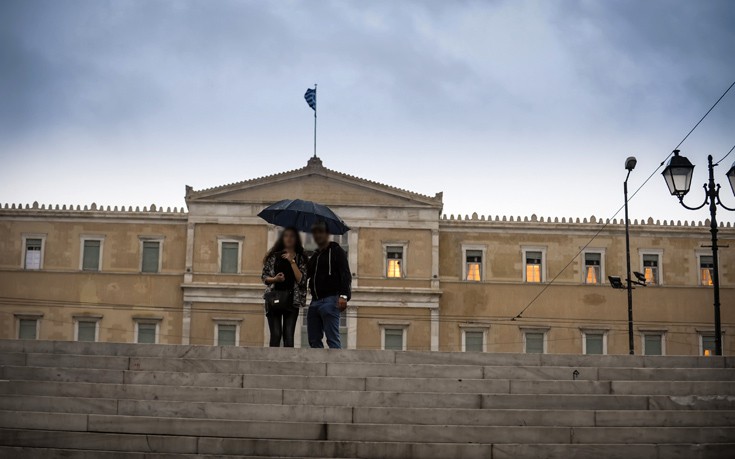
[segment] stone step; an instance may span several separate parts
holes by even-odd
[[[2,395],[0,399],[0,410],[63,413],[99,414],[135,416],[242,420],[259,421],[385,424],[452,425],[517,426],[614,426],[618,427],[635,426],[735,426],[735,411],[702,411],[692,410],[670,411],[636,410],[547,410],[525,409],[451,409],[374,407],[347,407],[313,406],[305,409],[302,405],[280,405],[204,402],[189,402],[153,400],[119,400],[70,397],[18,396]]]
[[[266,459],[287,459],[286,456],[277,457],[273,456],[229,455],[225,456],[217,455],[153,453],[149,452],[128,452],[73,449],[41,448],[0,446],[0,458],[45,459],[180,459],[220,459],[224,458],[231,459]]]
[[[255,360],[164,358],[61,354],[10,354],[0,354],[0,363],[11,366],[23,365],[37,367],[74,368],[183,372],[188,373],[218,373],[264,375],[342,376],[349,377],[414,377],[464,379],[492,379],[609,380],[699,381],[709,380],[724,381],[735,381],[735,368],[647,368],[531,366],[494,366],[460,365],[357,363],[292,362]]]
[[[579,380],[574,381],[481,379],[419,378],[311,376],[291,375],[247,375],[220,373],[192,373],[172,372],[105,370],[41,367],[7,366],[0,368],[0,379],[16,380],[118,383],[152,385],[247,388],[283,388],[288,389],[396,391],[471,393],[515,393],[582,394],[673,395],[735,395],[735,384],[725,381],[601,381]]]
[[[436,352],[415,351],[401,352],[374,350],[343,350],[339,352],[311,349],[258,348],[181,345],[165,345],[118,343],[93,343],[57,341],[0,340],[0,353],[38,353],[61,354],[112,355],[130,357],[188,358],[254,360],[271,360],[301,362],[351,362],[466,365],[495,366],[537,366],[602,367],[705,368],[735,367],[735,357],[608,355],[597,356],[564,354],[523,354]]]
[[[16,430],[0,430],[0,445],[26,445],[32,443],[43,447],[0,446],[0,457],[21,457],[25,459],[190,459],[237,459],[271,457],[308,458],[331,457],[352,457],[366,459],[444,459],[454,457],[469,459],[501,459],[536,458],[559,459],[601,457],[608,459],[649,459],[653,458],[680,459],[731,459],[735,443],[686,445],[682,444],[498,444],[460,444],[432,443],[420,444],[388,442],[358,442],[263,440],[220,438],[199,438],[198,445],[190,441],[194,437],[88,433]]]
[[[726,395],[680,396],[657,395],[547,394],[503,394],[437,393],[374,391],[312,390],[188,387],[178,387],[154,385],[131,385],[96,383],[79,383],[48,381],[0,381],[0,394],[130,400],[159,400],[201,402],[216,402],[326,406],[392,406],[426,408],[558,409],[589,410],[623,409],[628,410],[665,409],[710,410],[735,409],[735,396]]]
[[[735,438],[735,427],[648,427],[644,429],[637,427],[599,427],[424,425],[405,424],[393,425],[344,423],[284,422],[200,419],[107,415],[72,415],[67,413],[0,412],[0,427],[29,429],[157,435],[265,439],[394,442],[422,443],[427,442],[452,443],[578,443],[587,444],[608,443],[612,440],[616,443],[652,443],[656,444],[689,443],[732,443]]]
[[[667,459],[732,459],[732,453],[735,448],[735,443],[711,444],[665,444],[657,445],[648,443],[646,444],[494,444],[492,450],[492,459],[499,459],[539,458],[550,459],[591,458],[618,459],[650,459],[654,458]]]

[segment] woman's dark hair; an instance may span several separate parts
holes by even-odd
[[[303,256],[304,250],[300,235],[297,229],[292,227],[287,227],[282,230],[277,240],[274,244],[269,250],[264,257],[263,262],[264,263],[272,256],[281,252],[285,251],[284,236],[286,232],[293,232],[295,239],[295,251],[298,256]]]

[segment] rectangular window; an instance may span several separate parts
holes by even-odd
[[[156,344],[158,341],[158,332],[159,326],[158,322],[136,321],[136,343],[152,344]]]
[[[543,253],[540,251],[525,251],[525,266],[526,282],[533,283],[538,283],[542,282],[542,273]]]
[[[237,346],[237,331],[238,325],[235,324],[219,323],[216,326],[216,345],[221,346]]]
[[[529,331],[524,333],[524,338],[525,346],[524,353],[533,353],[544,354],[544,343],[545,333],[541,332],[533,331],[534,332]]]
[[[584,254],[585,266],[585,284],[600,284],[601,282],[602,274],[601,270],[602,254],[594,252],[587,252]]]
[[[38,327],[38,319],[24,318],[18,318],[18,339],[30,340],[34,340],[38,339],[37,333]]]
[[[701,333],[700,336],[700,346],[702,350],[702,355],[707,356],[712,356],[716,355],[716,348],[715,337],[714,333]]]
[[[471,281],[478,281],[478,282],[482,280],[482,257],[483,253],[482,250],[466,250],[465,255],[466,265],[465,269],[466,275],[466,280]]]
[[[88,342],[97,342],[98,321],[94,320],[80,320],[82,319],[76,321],[77,327],[77,341]]]
[[[384,344],[383,349],[388,350],[395,350],[400,351],[405,350],[405,328],[392,328],[388,327],[383,329],[383,334]]]
[[[663,355],[663,335],[659,333],[645,333],[643,339],[644,355]]]
[[[585,351],[584,353],[589,355],[596,354],[600,354],[600,355],[605,353],[605,342],[604,344],[605,337],[604,333],[600,332],[585,332],[584,335]]]
[[[142,252],[141,271],[144,273],[159,273],[161,245],[161,241],[142,241]]]
[[[653,285],[657,285],[660,283],[659,274],[659,254],[642,254],[643,269],[647,284]]]
[[[33,270],[41,269],[42,263],[42,256],[43,240],[39,238],[27,238],[25,241],[24,269]]]
[[[102,241],[98,239],[85,239],[83,241],[82,270],[87,271],[99,271],[100,269],[101,247]]]
[[[386,246],[386,261],[387,271],[386,276],[389,278],[400,278],[404,276],[403,263],[404,250],[402,246]]]
[[[485,332],[482,330],[463,330],[464,340],[464,352],[484,352],[485,348]]]
[[[220,273],[239,273],[239,265],[240,243],[236,241],[221,241],[221,260]]]
[[[714,268],[713,257],[710,255],[700,255],[699,257],[700,285],[707,286],[713,286],[713,272]]]

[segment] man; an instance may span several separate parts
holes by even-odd
[[[307,316],[307,329],[310,348],[324,348],[322,340],[325,333],[329,348],[336,349],[341,348],[340,333],[340,315],[346,308],[351,296],[351,282],[352,278],[346,253],[336,242],[330,241],[330,236],[325,222],[317,222],[312,227],[312,236],[318,248],[310,258],[307,265],[307,278],[312,299]]]

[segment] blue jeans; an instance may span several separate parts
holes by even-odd
[[[340,324],[340,312],[338,308],[338,296],[332,296],[312,301],[307,314],[307,328],[309,344],[311,348],[324,348],[322,340],[326,333],[328,348],[335,349],[340,349],[341,345],[339,328]]]

